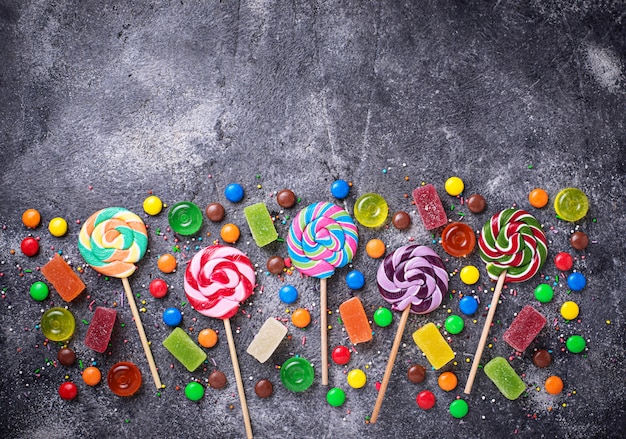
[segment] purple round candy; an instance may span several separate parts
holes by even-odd
[[[441,258],[433,250],[428,247],[415,244],[401,247],[385,257],[377,272],[377,281],[380,292],[384,299],[392,305],[392,309],[396,311],[402,311],[409,307],[411,312],[417,314],[426,314],[431,312],[441,305],[443,297],[448,292],[448,273]]]

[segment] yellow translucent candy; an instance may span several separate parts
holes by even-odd
[[[451,348],[439,331],[435,324],[429,323],[424,326],[413,333],[413,337],[414,341],[420,349],[425,354],[427,359],[436,371],[445,365],[455,357],[455,355]]]

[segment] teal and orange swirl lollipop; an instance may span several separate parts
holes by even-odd
[[[135,214],[124,208],[118,207],[110,207],[98,211],[91,215],[83,225],[79,235],[78,248],[85,261],[96,271],[106,276],[121,278],[126,295],[157,389],[161,389],[162,386],[133,295],[128,278],[137,268],[135,264],[144,256],[147,249],[148,239],[146,227],[142,220]]]

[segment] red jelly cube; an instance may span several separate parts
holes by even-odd
[[[98,352],[103,353],[106,351],[110,340],[116,317],[117,312],[113,309],[101,307],[97,307],[94,315],[88,329],[85,340],[85,345],[90,348]]]
[[[504,334],[502,339],[519,352],[523,352],[537,336],[545,325],[547,321],[545,317],[531,306],[527,305],[518,314]]]
[[[442,226],[447,223],[447,218],[446,213],[436,190],[433,185],[428,184],[415,189],[412,194],[418,211],[426,229],[431,230]]]

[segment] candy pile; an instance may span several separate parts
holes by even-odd
[[[191,201],[180,201],[169,207],[153,194],[142,203],[146,215],[157,216],[167,208],[169,229],[179,236],[198,237],[194,255],[182,254],[179,246],[158,256],[157,268],[165,275],[174,276],[181,261],[185,266],[183,287],[189,305],[202,316],[219,319],[224,323],[247,436],[253,435],[230,321],[256,291],[262,291],[255,266],[267,267],[266,276],[276,276],[283,281],[297,269],[303,275],[320,279],[320,303],[321,367],[317,371],[306,358],[305,336],[299,351],[293,346],[293,328],[306,328],[313,322],[309,308],[294,308],[289,319],[267,317],[245,351],[260,363],[285,357],[285,345],[298,352],[280,363],[276,373],[285,388],[296,393],[310,389],[319,371],[322,386],[329,385],[329,370],[338,367],[345,371],[348,388],[364,388],[369,380],[364,370],[348,367],[355,344],[367,353],[369,342],[388,333],[372,329],[372,320],[380,329],[393,325],[393,310],[401,316],[379,392],[370,394],[376,401],[370,422],[375,423],[382,408],[382,401],[410,314],[420,316],[412,338],[430,367],[415,363],[408,368],[407,381],[422,384],[431,370],[440,371],[437,382],[442,391],[453,392],[464,372],[455,361],[455,337],[465,329],[466,318],[450,312],[456,307],[462,315],[481,319],[479,296],[449,290],[450,277],[458,273],[463,285],[477,285],[481,271],[472,264],[450,273],[445,263],[464,263],[475,251],[476,242],[488,278],[497,282],[486,318],[474,359],[464,392],[469,395],[475,378],[481,381],[482,392],[490,392],[488,377],[505,398],[516,401],[530,386],[516,370],[514,359],[522,359],[533,343],[532,363],[538,368],[550,367],[552,349],[543,348],[548,321],[543,310],[556,296],[550,283],[536,284],[533,297],[525,298],[515,316],[499,315],[502,321],[511,323],[501,338],[488,346],[507,344],[514,353],[508,358],[492,356],[477,373],[504,284],[529,281],[540,273],[548,258],[548,241],[540,221],[525,210],[512,207],[493,214],[476,234],[471,224],[479,217],[451,220],[434,185],[424,184],[412,191],[414,206],[421,220],[417,225],[403,209],[389,215],[389,203],[378,193],[364,193],[353,202],[354,218],[369,234],[381,231],[387,221],[401,234],[409,230],[430,231],[432,240],[401,246],[388,253],[384,242],[376,237],[368,241],[362,258],[382,259],[376,273],[363,272],[352,266],[358,247],[359,229],[346,209],[331,202],[316,202],[297,211],[283,240],[275,227],[279,218],[263,201],[242,208],[250,234],[258,247],[273,252],[264,263],[255,264],[237,245],[242,232],[234,222],[221,225],[220,241],[204,246],[200,234],[205,218],[214,223],[222,223],[231,210],[216,202],[209,203],[204,212]],[[168,332],[164,339],[148,342],[128,279],[148,250],[148,232],[142,218],[124,208],[112,207],[97,211],[82,224],[77,246],[85,261],[99,275],[121,279],[158,392],[164,389],[150,350],[165,348],[190,374],[208,363],[207,351],[218,344],[218,332],[206,327],[196,335],[182,328],[183,314],[176,306],[163,309],[162,320]],[[41,269],[41,278],[30,286],[30,296],[39,303],[54,302],[49,295],[49,284],[68,305],[48,307],[41,317],[40,330],[47,343],[58,342],[58,362],[66,368],[74,365],[77,357],[71,347],[80,342],[103,358],[119,340],[112,336],[119,328],[118,304],[95,307],[84,340],[73,340],[77,320],[72,312],[72,302],[84,296],[85,281],[96,275],[77,266],[71,267],[59,252],[53,252]],[[345,271],[346,284],[353,297],[342,302],[338,308],[347,346],[340,344],[327,353],[327,280],[338,271]],[[130,397],[141,388],[143,360],[137,358],[115,363],[106,374],[108,386],[115,395]],[[588,212],[588,200],[582,191],[568,187],[556,195],[553,208],[559,219],[572,222],[581,220]],[[478,216],[489,206],[479,193],[464,199],[465,183],[458,177],[452,177],[444,184],[445,192]],[[586,288],[586,277],[574,269],[574,260],[567,251],[559,251],[553,261],[558,270],[569,272],[566,283],[572,292]],[[350,398],[350,390],[335,382],[325,396],[330,407],[341,407]],[[297,288],[286,282],[273,292],[284,304],[294,304],[301,298]],[[291,189],[274,192],[276,204],[285,209],[295,208],[300,201]],[[547,192],[537,188],[529,193],[529,204],[540,214],[549,201]],[[195,378],[184,387],[189,401],[201,401],[207,387]],[[468,398],[449,398],[449,413],[460,419],[469,412]],[[436,395],[428,389],[420,389],[415,398],[419,408],[430,411],[436,404]],[[233,205],[246,199],[244,188],[235,182],[224,189],[224,197]],[[97,386],[102,379],[96,361],[81,371],[86,386]],[[21,242],[21,252],[31,259],[42,253],[37,239],[29,235]],[[352,185],[341,179],[334,182],[329,192],[338,200],[348,199]],[[168,282],[154,277],[148,290],[156,300],[168,296]],[[587,341],[579,334],[569,336],[564,345],[571,354],[585,351]],[[49,222],[50,235],[61,238],[68,234],[67,222],[58,216]],[[581,309],[570,299],[562,304],[559,312],[567,322],[577,318]],[[259,380],[253,389],[259,398],[272,396],[274,384],[270,377]],[[223,371],[213,370],[206,381],[210,388],[223,389],[229,380]],[[76,398],[80,387],[70,380],[59,385],[59,397],[68,400]],[[567,383],[554,374],[545,381],[546,393],[557,396]],[[41,214],[30,208],[22,216],[23,225],[34,230],[41,224]],[[585,249],[590,241],[581,230],[571,234],[571,245],[577,252]],[[373,301],[365,292],[373,275],[382,301]],[[432,316],[444,304],[450,316]],[[238,329],[247,330],[245,320]]]

